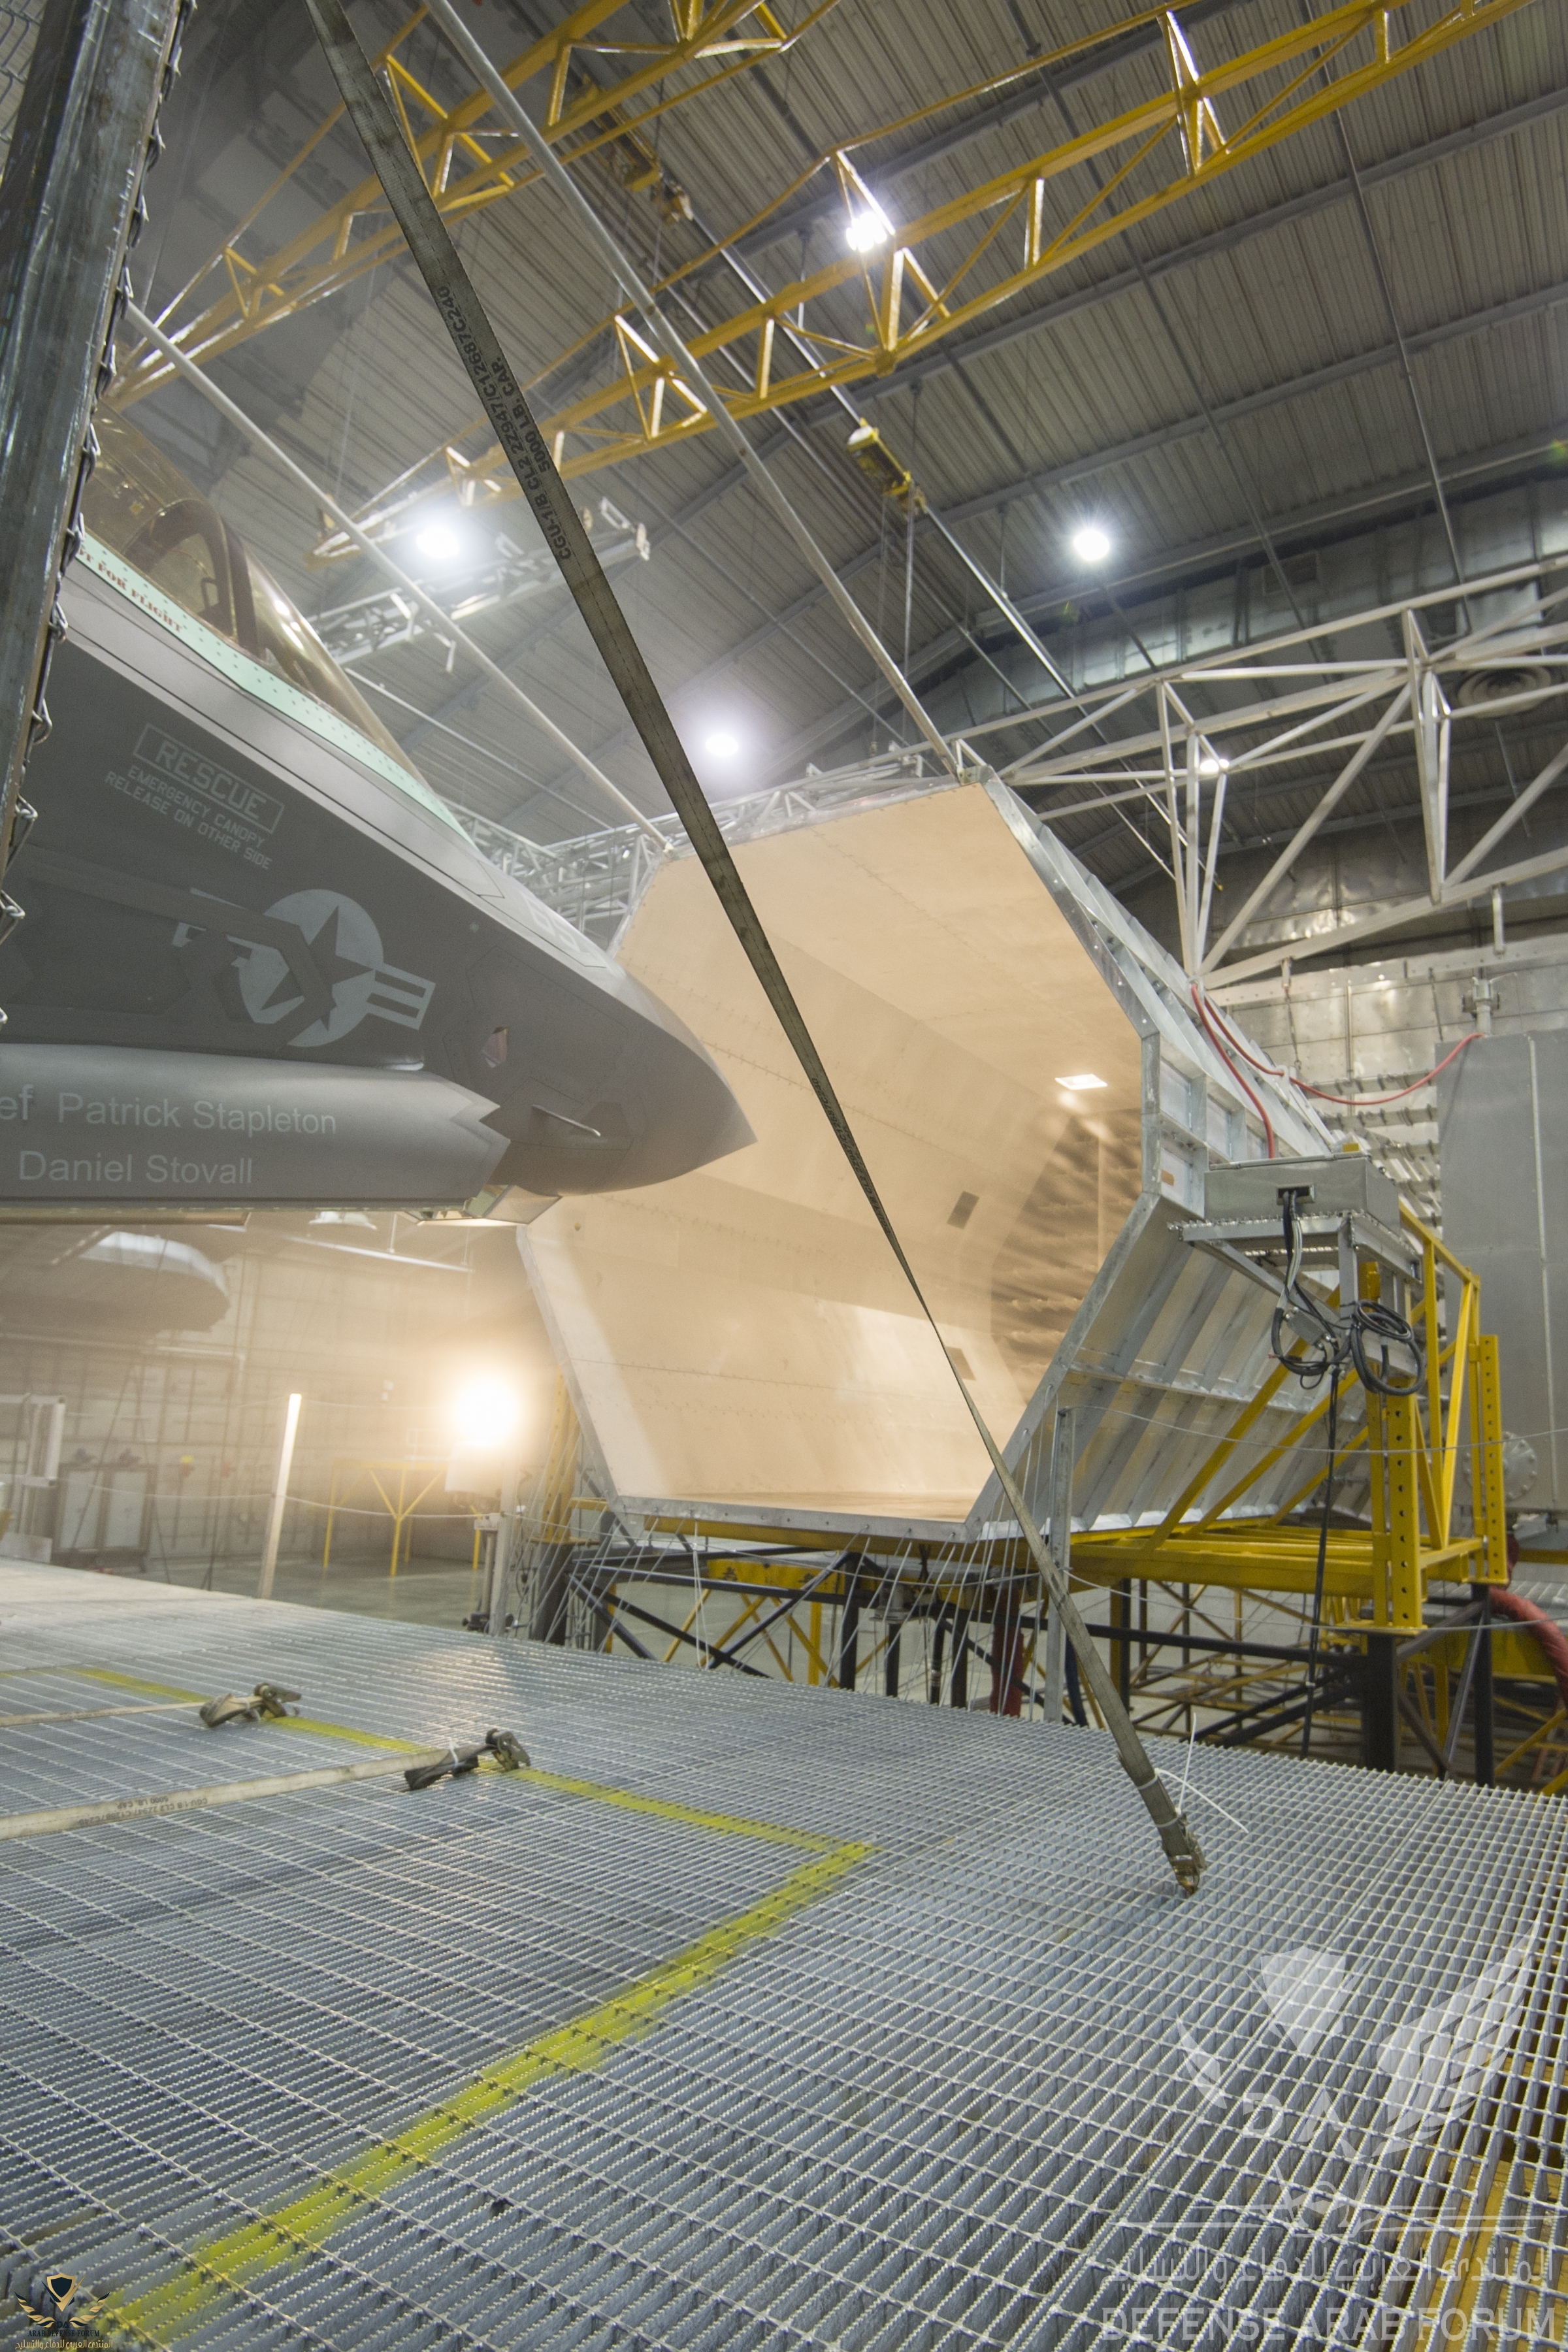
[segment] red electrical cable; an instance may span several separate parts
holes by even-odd
[[[1461,1039],[1436,1066],[1403,1088],[1377,1097],[1348,1097],[1319,1088],[1260,1060],[1249,1051],[1235,1034],[1218,1007],[1207,1005],[1195,985],[1192,992],[1195,1008],[1205,1029],[1241,1084],[1240,1076],[1206,1015],[1211,1011],[1232,1049],[1253,1068],[1276,1081],[1294,1086],[1298,1090],[1312,1097],[1352,1108],[1378,1107],[1403,1099],[1430,1083],[1462,1053],[1479,1033],[1473,1032]],[[1249,1097],[1263,1115],[1256,1096],[1247,1088]]]
[[[1264,1104],[1233,1061],[1219,1033],[1210,1022],[1205,1002],[1197,987],[1194,983],[1191,988],[1192,1000],[1201,1024],[1225,1063],[1258,1114],[1263,1125],[1267,1144],[1267,1157],[1271,1160],[1278,1156],[1277,1142],[1273,1126]],[[1249,1061],[1253,1058],[1238,1046],[1237,1050]]]
[[[1568,1640],[1555,1622],[1530,1597],[1507,1588],[1493,1588],[1490,1596],[1491,1610],[1527,1628],[1534,1636],[1552,1670],[1562,1704],[1568,1709]]]
[[[1403,1089],[1381,1096],[1349,1097],[1327,1092],[1299,1080],[1294,1081],[1302,1091],[1320,1099],[1354,1107],[1370,1105],[1375,1107],[1403,1099],[1429,1083],[1472,1043],[1479,1033],[1471,1033],[1461,1039],[1445,1058],[1421,1077]]]

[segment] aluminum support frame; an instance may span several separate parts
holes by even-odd
[[[129,289],[127,254],[142,227],[143,174],[156,153],[155,116],[174,73],[187,0],[49,0],[38,33],[0,194],[0,541],[6,552],[0,576],[0,874],[13,852],[21,782],[29,750],[48,725],[45,697],[48,653],[67,625],[58,595],[61,571],[76,551],[80,495],[94,452],[88,429],[93,406],[112,379],[114,331]],[[18,919],[7,901],[4,921]]]
[[[1159,810],[1169,834],[1183,962],[1189,983],[1219,986],[1340,951],[1446,908],[1491,897],[1499,922],[1505,892],[1568,866],[1568,847],[1499,866],[1491,861],[1512,831],[1568,771],[1568,741],[1553,751],[1474,847],[1451,861],[1448,845],[1449,774],[1460,731],[1527,712],[1559,725],[1568,688],[1568,588],[1561,557],[1498,572],[1467,585],[1462,601],[1451,586],[1363,612],[1328,616],[1310,626],[1099,686],[1075,684],[1074,698],[969,728],[970,738],[1033,722],[1046,733],[1003,772],[1016,790],[1066,792],[1067,802],[1036,803],[1046,820],[1141,799]],[[1421,897],[1245,954],[1245,934],[1376,752],[1408,741],[1416,765],[1428,886]],[[1310,813],[1211,946],[1209,925],[1226,788],[1307,761],[1324,763],[1322,782]]]

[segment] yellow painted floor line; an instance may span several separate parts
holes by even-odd
[[[531,1767],[504,1773],[505,1777],[664,1820],[681,1822],[716,1833],[757,1839],[824,1853],[840,1852],[843,1843],[831,1835],[693,1807],[593,1781],[559,1775]],[[268,1727],[339,1738],[386,1750],[424,1756],[443,1751],[440,1741],[411,1741],[296,1716],[265,1719]],[[110,1670],[82,1668],[72,1671],[113,1685],[200,1706],[211,1696],[131,1677]],[[479,1769],[499,1769],[488,1758]]]
[[[188,2272],[105,2314],[105,2319],[160,2352],[192,2331],[224,2297],[322,2247],[363,2210],[375,2207],[414,2168],[432,2163],[463,2136],[549,2080],[595,2070],[622,2044],[649,2031],[674,2003],[705,1985],[756,1942],[776,1931],[794,1914],[824,1895],[875,1849],[868,1844],[832,1843],[747,1910],[719,1925],[589,2013],[543,2033],[490,2065],[460,2090],[323,2178],[305,2194],[276,2211],[190,2251]],[[525,1776],[604,1801],[737,1834],[824,1846],[830,1841],[631,1796],[626,1792],[542,1774]]]
[[[1425,2321],[1416,2352],[1427,2352],[1427,2347],[1461,2340],[1468,2333],[1500,2221],[1509,2171],[1507,2160],[1500,2157],[1486,2205],[1460,2233],[1454,2258],[1443,2278],[1458,2277],[1462,2283],[1457,2301],[1440,2330],[1436,2308]],[[1449,2323],[1456,2314],[1461,2324],[1456,2327]],[[1441,2305],[1442,2291],[1440,2286],[1435,2303]]]
[[[675,1801],[644,1796],[605,1784],[571,1779],[531,1768],[506,1776],[533,1782],[561,1791],[664,1820],[682,1822],[721,1834],[738,1836],[785,1844],[831,1856],[851,1852],[858,1859],[873,1850],[869,1845],[847,1846],[843,1841],[831,1835],[687,1806]]]
[[[157,1712],[165,1713],[177,1711],[184,1703],[179,1701],[135,1702],[121,1706],[0,1716],[0,1729],[14,1726],[94,1720]]]
[[[184,1700],[197,1706],[205,1704],[211,1694],[192,1692],[180,1686],[143,1679],[104,1668],[77,1665],[48,1670],[58,1674],[86,1679],[176,1701]]]
[[[273,1728],[289,1728],[387,1750],[425,1756],[440,1750],[440,1742],[409,1741],[297,1716],[266,1719]],[[192,1691],[100,1668],[79,1667],[67,1670],[78,1676],[199,1706],[206,1703],[215,1694]]]
[[[818,1832],[725,1813],[533,1768],[504,1772],[488,1757],[479,1769],[563,1794],[712,1832],[788,1846],[811,1855],[776,1888],[581,2018],[549,2031],[492,2063],[459,2091],[321,2179],[299,2200],[185,2254],[188,2270],[124,2305],[108,2307],[104,2318],[159,2352],[194,2328],[215,2304],[325,2244],[362,2210],[378,2204],[411,2167],[432,2163],[459,2137],[548,2080],[595,2070],[621,2044],[650,2030],[674,2003],[705,1985],[752,1945],[776,1931],[796,1912],[827,1894],[875,1848]],[[269,1720],[269,1727],[336,1738],[386,1750],[429,1755],[432,1746],[297,1717]],[[98,1667],[75,1667],[59,1671],[163,1699],[199,1706],[209,1696]]]
[[[533,1767],[505,1771],[505,1777],[665,1820],[686,1823],[715,1833],[752,1838],[824,1853],[840,1851],[841,1842],[831,1835],[684,1805],[675,1801],[639,1794],[603,1783],[554,1774]],[[426,1757],[442,1751],[440,1741],[412,1741],[299,1716],[262,1719],[266,1727],[331,1738],[388,1751]],[[136,1678],[111,1670],[83,1667],[69,1670],[79,1675],[198,1707],[212,1695]],[[480,1764],[480,1770],[504,1770],[489,1757]]]

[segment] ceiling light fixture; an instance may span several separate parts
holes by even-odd
[[[1226,772],[1228,767],[1228,760],[1211,751],[1207,751],[1198,760],[1198,773],[1205,777],[1215,777]]]
[[[1058,1077],[1057,1084],[1069,1094],[1107,1088],[1108,1082],[1091,1072]]]
[[[1072,551],[1084,563],[1098,563],[1103,562],[1111,551],[1111,541],[1105,530],[1098,524],[1089,523],[1083,526],[1074,534],[1071,542]]]
[[[742,748],[739,737],[732,730],[719,729],[710,733],[706,740],[705,748],[710,756],[717,760],[729,761],[737,757]]]
[[[873,204],[849,217],[846,229],[846,242],[853,251],[868,251],[884,243],[891,233],[891,225],[880,207]]]
[[[448,524],[434,520],[416,535],[416,544],[420,553],[433,561],[447,562],[461,553],[462,543],[458,535]]]

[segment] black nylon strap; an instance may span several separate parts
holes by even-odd
[[[940,1329],[878,1191],[844,1109],[674,726],[567,490],[399,126],[340,0],[306,0],[341,94],[421,273],[538,524],[674,807],[892,1252],[939,1343]],[[1201,1850],[1154,1768],[985,1421],[957,1369],[952,1371],[1028,1550],[1043,1577],[1123,1765],[1151,1815],[1184,1891],[1194,1893],[1204,1864]]]

